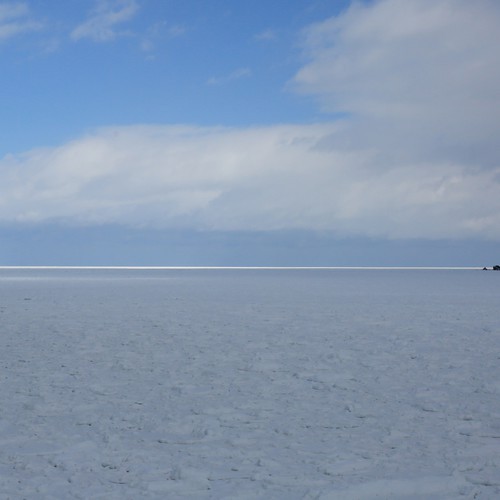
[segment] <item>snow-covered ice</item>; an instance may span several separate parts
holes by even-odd
[[[48,270],[1,269],[0,278],[0,499],[90,498],[115,499],[160,498],[269,499],[411,499],[500,498],[500,273],[463,270]]]

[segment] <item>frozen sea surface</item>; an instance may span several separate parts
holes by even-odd
[[[0,274],[0,499],[135,499],[141,498],[285,499],[411,499],[500,498],[500,273],[461,270],[2,270]]]

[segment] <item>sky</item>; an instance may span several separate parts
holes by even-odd
[[[497,0],[255,0],[249,3],[232,0],[0,0],[0,125],[0,265],[410,265],[492,266],[500,261],[500,5]]]

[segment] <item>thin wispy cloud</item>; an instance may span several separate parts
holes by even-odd
[[[43,27],[42,23],[34,19],[27,4],[26,3],[4,3],[0,4],[0,41],[8,39],[22,34],[39,30]]]
[[[135,15],[138,9],[138,3],[134,0],[98,0],[88,19],[74,29],[71,33],[72,40],[78,40],[86,38],[96,42],[106,42],[112,40],[124,32],[120,31],[121,25],[131,20]]]
[[[254,36],[254,39],[261,42],[272,41],[277,39],[277,34],[274,30],[270,29],[265,30],[259,33]]]
[[[167,39],[172,40],[184,36],[187,30],[185,26],[179,25],[169,25],[164,21],[157,22],[150,27],[142,38],[140,45],[141,49],[145,52],[152,53],[157,49],[161,42]]]
[[[252,76],[252,72],[250,68],[246,67],[242,67],[244,68],[239,68],[235,70],[229,74],[225,76],[216,77],[212,77],[207,80],[207,85],[221,85],[229,83],[233,81],[248,78]]]
[[[167,31],[169,38],[177,38],[183,36],[186,32],[187,30],[185,26],[179,25],[175,25],[168,27]]]

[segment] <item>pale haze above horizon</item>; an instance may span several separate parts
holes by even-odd
[[[92,0],[0,1],[0,56],[2,64],[0,167],[0,265],[162,265],[483,266],[500,264],[500,3],[496,0],[284,0],[241,2],[226,0]]]

